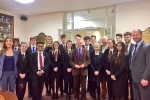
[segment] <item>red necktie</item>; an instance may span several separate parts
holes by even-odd
[[[39,57],[40,63],[40,67],[42,70],[43,65],[42,67],[42,57],[41,53],[39,53]]]
[[[55,51],[55,55],[54,56],[56,62],[57,60],[57,51]]]

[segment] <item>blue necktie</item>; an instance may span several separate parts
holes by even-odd
[[[134,58],[136,51],[138,45],[136,44],[134,49],[132,59]]]
[[[32,52],[35,52],[35,48],[34,50],[35,47],[32,47]]]

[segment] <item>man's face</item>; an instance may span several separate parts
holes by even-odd
[[[78,40],[77,42],[77,46],[78,48],[82,48],[83,42],[82,44],[82,40]]]
[[[26,52],[27,48],[27,44],[22,44],[20,48],[22,52]]]
[[[120,42],[122,42],[122,38],[120,36],[116,36],[116,39],[117,43]]]
[[[41,52],[44,50],[44,45],[42,44],[37,44],[37,49],[40,53]]]
[[[131,42],[131,36],[130,35],[126,35],[125,37],[124,35],[124,40],[126,44],[127,42],[127,44]]]
[[[102,38],[102,45],[105,46],[107,45],[107,39],[106,38]]]
[[[36,39],[31,39],[30,43],[32,44],[30,45],[34,45],[32,46],[36,45]]]
[[[19,42],[18,41],[14,41],[14,45],[16,48],[19,44]]]
[[[62,37],[64,38],[61,38],[62,44],[65,44],[66,42],[66,37]]]
[[[90,40],[88,39],[86,40],[84,40],[85,45],[88,46],[90,44]]]
[[[132,34],[133,40],[137,43],[142,40],[142,36],[144,36],[138,31],[133,31]]]
[[[91,37],[91,42],[93,45],[96,41],[96,38],[95,37]]]

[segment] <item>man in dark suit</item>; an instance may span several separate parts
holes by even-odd
[[[90,37],[89,36],[85,36],[84,39],[84,44],[86,45],[83,45],[84,48],[89,51],[89,54],[91,54],[91,53],[94,49],[92,45],[91,43],[90,45]],[[88,91],[89,91],[92,97],[91,89],[90,87],[91,87],[90,83],[91,83],[87,78],[88,82],[87,87],[88,85],[87,90]],[[89,65],[88,67],[88,73],[89,71]],[[89,72],[88,75],[89,77]]]
[[[83,48],[82,49],[83,41],[82,39],[77,39],[77,49],[74,49],[72,52],[70,59],[70,63],[72,67],[72,73],[74,80],[74,96],[75,100],[79,100],[79,95],[80,83],[82,88],[81,93],[81,100],[86,100],[86,78],[88,74],[88,68],[87,68],[90,63],[90,56],[88,50],[87,50]]]
[[[131,53],[132,55],[132,50],[134,46],[133,42],[132,44],[131,41],[132,37],[131,34],[132,36],[131,32],[125,32],[124,35],[125,47],[126,51],[125,49],[126,53],[130,56],[128,57],[132,56]],[[132,82],[131,71],[129,67],[129,66],[128,64],[127,72],[127,85],[128,83],[129,80],[130,84],[130,92],[131,100],[134,100],[133,97]],[[128,93],[129,95],[128,90],[129,92],[128,84],[127,87],[127,94],[126,99],[128,99]]]
[[[131,70],[132,80],[132,84],[133,90],[134,100],[149,100],[150,94],[150,82],[149,84],[150,80],[150,45],[146,43],[142,40],[142,35],[143,37],[142,31],[140,29],[136,29],[132,31],[132,35],[133,39],[136,43],[132,52],[132,55],[130,60],[131,62],[130,66]]]
[[[31,53],[36,52],[36,37],[31,37],[30,40],[30,45],[27,49],[27,54],[29,55],[29,59],[28,57],[29,61],[31,59],[30,56]],[[28,78],[28,94],[27,98],[31,98],[32,96],[32,87],[31,89],[32,84],[30,76]],[[30,72],[30,68],[29,67],[28,74]]]
[[[75,37],[75,42],[76,42],[77,39],[81,38],[81,35],[80,34],[76,34]],[[75,43],[73,44],[72,43],[72,48],[75,49],[77,48],[77,44]]]
[[[116,40],[117,44],[118,42],[122,42],[122,34],[121,33],[117,33],[116,36]]]
[[[63,34],[59,37],[61,38],[61,42],[62,42],[59,47],[60,47],[61,53],[64,55],[66,48],[66,36],[67,35]],[[63,75],[64,77],[63,72],[63,64],[61,64],[61,69],[60,67],[61,73],[61,78],[59,79],[60,89],[61,95],[59,96],[63,97],[63,85],[64,87],[63,79]],[[64,89],[65,91],[65,86]]]
[[[14,38],[14,50],[19,51],[20,51],[20,42],[18,38]]]
[[[32,83],[32,100],[43,100],[41,99],[44,83],[44,77],[47,76],[47,78],[49,74],[47,70],[48,70],[50,65],[50,61],[48,53],[44,52],[43,53],[44,47],[44,43],[42,42],[37,42],[37,52],[32,53],[30,56],[31,60],[30,58],[30,75]]]

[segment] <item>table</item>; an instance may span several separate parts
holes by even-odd
[[[0,96],[2,99],[3,100],[3,99],[6,100],[18,100],[17,96],[13,93],[8,91],[4,91],[0,90]],[[1,99],[0,98],[0,100],[1,100]]]

